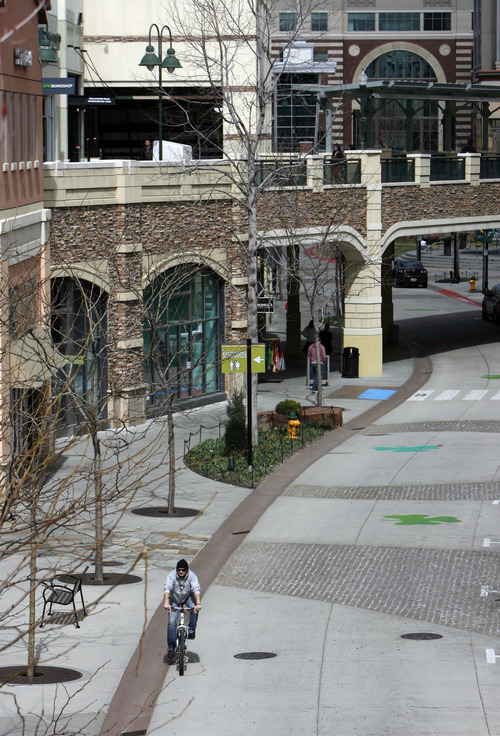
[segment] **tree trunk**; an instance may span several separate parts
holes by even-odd
[[[169,481],[168,496],[168,505],[167,512],[169,516],[175,514],[175,475],[176,471],[175,464],[175,432],[173,415],[171,402],[169,402],[167,411],[168,431],[169,455],[169,468],[168,477]]]
[[[104,544],[103,525],[102,481],[101,468],[101,450],[96,428],[93,426],[91,434],[94,453],[93,464],[93,475],[95,491],[95,578],[96,582],[104,582],[103,569],[103,548]]]
[[[28,643],[28,657],[27,676],[29,684],[33,682],[35,671],[35,646],[36,614],[37,560],[37,546],[38,542],[36,534],[34,532],[30,547],[30,567],[29,580],[30,584],[29,591],[29,620]],[[36,500],[33,500],[31,507],[31,523],[33,531],[36,532]]]

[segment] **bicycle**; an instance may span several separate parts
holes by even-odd
[[[187,649],[188,629],[189,617],[193,610],[194,609],[184,606],[172,607],[172,612],[177,611],[178,613],[176,628],[176,665],[180,676],[184,675],[187,662]]]

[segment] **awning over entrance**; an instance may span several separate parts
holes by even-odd
[[[10,378],[9,383],[12,388],[27,388],[38,387],[55,376],[56,372],[65,365],[65,359],[53,345],[49,335],[41,326],[36,326],[12,343],[10,350]]]

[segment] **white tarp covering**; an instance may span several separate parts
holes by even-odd
[[[179,163],[190,162],[192,159],[192,147],[188,145],[167,141],[162,141],[162,161]],[[159,141],[155,140],[153,142],[153,160],[158,161],[160,160],[159,151]]]

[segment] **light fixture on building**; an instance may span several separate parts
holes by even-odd
[[[51,46],[51,42],[47,35],[47,27],[45,26],[42,34],[39,41],[39,59],[42,66],[45,67],[51,63],[57,63],[58,59]]]
[[[172,35],[169,27],[165,25],[160,30],[157,24],[153,23],[150,27],[149,32],[149,42],[144,56],[138,66],[146,66],[150,72],[157,68],[158,70],[159,94],[159,159],[162,160],[163,125],[162,107],[162,70],[166,69],[169,73],[173,73],[177,69],[183,67],[175,55],[175,51],[172,46]],[[162,53],[163,32],[167,29],[169,36],[169,46],[166,57],[161,61]],[[159,55],[157,56],[154,48],[151,42],[151,34],[153,29],[156,29],[158,41],[158,49]]]

